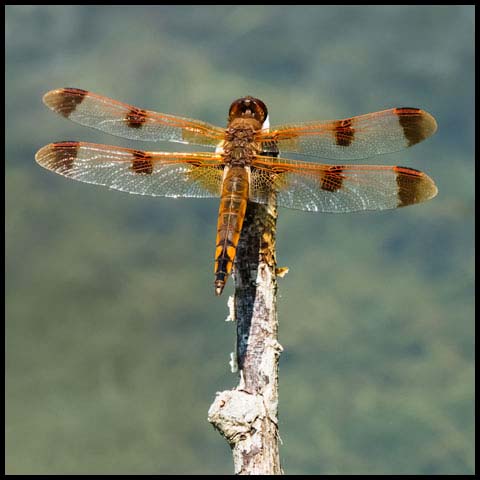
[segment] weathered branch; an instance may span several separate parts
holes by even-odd
[[[278,410],[278,362],[282,348],[277,339],[278,329],[276,303],[277,285],[276,281],[275,238],[277,213],[273,197],[270,205],[262,205],[249,202],[236,255],[234,276],[235,288],[231,315],[237,323],[237,349],[236,356],[240,377],[239,385],[235,389],[218,393],[216,398],[209,410],[208,419],[228,441],[232,449],[236,474],[282,474],[279,457]]]

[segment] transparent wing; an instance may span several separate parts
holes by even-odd
[[[173,197],[220,197],[223,172],[222,157],[213,153],[176,153],[148,152],[112,146],[80,142],[64,142],[46,145],[35,154],[36,161],[43,167],[74,180],[106,186],[110,188],[136,194]]]
[[[274,127],[268,132],[258,132],[256,141],[263,142],[265,151],[275,146],[282,152],[296,153],[315,156],[328,159],[349,160],[367,158],[379,154],[391,153],[413,145],[431,136],[438,129],[434,117],[427,112],[416,108],[393,108],[387,110],[354,117],[347,119],[322,122],[315,122]]]
[[[432,179],[420,171],[404,167],[392,166],[347,165],[335,166],[292,161],[281,158],[258,156],[252,165],[250,199],[259,203],[267,203],[272,191],[276,193],[277,205],[289,208],[317,212],[341,213],[368,210],[380,210],[397,208],[425,201],[434,197],[437,193],[437,189]]]
[[[55,112],[79,124],[97,129],[110,134],[130,139],[148,141],[158,141],[163,140],[188,144],[193,144],[214,147],[223,139],[224,130],[220,128],[201,121],[164,114],[142,109],[99,95],[84,90],[72,88],[62,88],[46,93],[43,98],[44,103]]]

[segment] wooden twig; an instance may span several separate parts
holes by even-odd
[[[235,474],[261,474],[265,475],[282,474],[279,456],[278,407],[278,362],[282,348],[277,339],[278,329],[276,303],[277,285],[276,281],[275,238],[277,214],[274,198],[268,206],[249,202],[236,255],[234,275],[235,292],[231,306],[231,318],[237,322],[237,349],[236,356],[240,378],[238,386],[232,390],[219,392],[209,410],[208,419],[226,439],[231,446],[234,460]]]

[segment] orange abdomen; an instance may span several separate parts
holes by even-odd
[[[217,228],[215,259],[215,291],[217,295],[220,295],[231,272],[242,227],[245,215],[249,193],[249,176],[248,167],[224,167],[228,168],[223,181]]]

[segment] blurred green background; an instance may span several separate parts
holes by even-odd
[[[280,362],[280,424],[282,464],[287,474],[474,474],[474,6],[156,6],[136,7],[66,6],[6,6],[6,470],[12,474],[233,474],[230,448],[205,419],[216,392],[237,385],[237,377],[228,370],[229,353],[234,349],[234,325],[225,322],[230,282],[223,297],[213,296],[213,257],[218,201],[134,196],[68,180],[40,168],[34,161],[35,150],[52,141],[81,140],[158,150],[182,150],[181,144],[131,142],[82,127],[53,114],[40,101],[49,89],[68,86],[86,89],[144,108],[198,118],[223,126],[231,100],[250,93],[268,104],[272,123],[342,118],[396,106],[423,107],[436,117],[440,128],[433,138],[409,150],[368,161],[423,169],[436,180],[440,195],[428,203],[395,211],[338,215],[317,214],[281,209],[278,223],[277,262],[291,271],[279,284],[280,341],[285,349]]]

